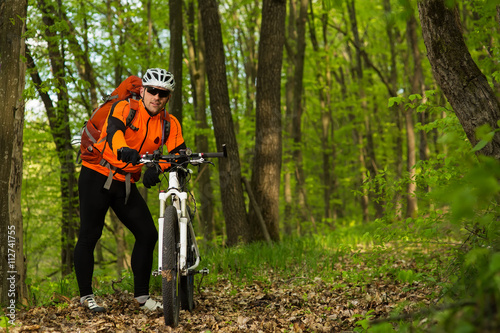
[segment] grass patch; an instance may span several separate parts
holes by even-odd
[[[288,237],[277,243],[269,244],[262,242],[228,248],[213,248],[205,251],[201,266],[210,268],[211,274],[203,280],[207,284],[215,284],[218,279],[226,279],[238,284],[252,283],[254,281],[269,283],[274,280],[295,281],[302,279],[313,280],[318,278],[325,282],[336,284],[339,280],[344,284],[354,285],[369,283],[374,279],[386,278],[397,282],[410,284],[414,282],[437,283],[440,278],[436,268],[441,267],[445,258],[440,254],[433,254],[439,246],[433,243],[422,242],[418,239],[393,244],[384,242],[381,238],[373,236],[378,232],[376,227],[364,226],[360,227],[342,227],[333,232],[322,235],[315,235],[300,237]]]

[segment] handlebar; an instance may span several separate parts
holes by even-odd
[[[227,157],[227,149],[225,143],[222,147],[222,152],[197,153],[193,153],[189,148],[185,150],[181,150],[179,154],[175,154],[161,155],[159,151],[155,151],[152,155],[147,153],[140,156],[141,157],[139,163],[170,163],[176,165],[180,165],[188,163],[194,165],[198,165],[204,163],[211,163],[210,161],[206,161],[205,158],[223,158]]]

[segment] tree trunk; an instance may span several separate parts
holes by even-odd
[[[205,80],[206,76],[203,35],[202,26],[200,20],[199,21],[197,32],[195,32],[195,26],[196,16],[199,16],[199,11],[195,9],[194,1],[190,1],[188,7],[188,25],[186,33],[186,40],[188,47],[189,67],[193,97],[193,103],[197,128],[203,130],[209,130],[206,112],[206,82]],[[200,170],[198,177],[198,184],[200,196],[201,214],[200,223],[202,228],[205,242],[209,242],[213,241],[215,228],[214,221],[214,197],[213,188],[211,182],[211,169],[208,165],[204,165]],[[198,152],[206,152],[210,149],[207,134],[201,133],[195,135],[196,148]]]
[[[395,97],[398,87],[397,53],[396,46],[397,44],[396,37],[399,33],[396,26],[392,20],[388,19],[386,25],[386,32],[389,40],[390,56],[390,70],[388,84],[389,97]],[[402,179],[403,175],[403,135],[402,112],[403,106],[397,105],[390,108],[390,112],[394,117],[392,121],[396,124],[397,130],[395,132],[394,153],[396,157],[394,163],[396,174],[396,179]],[[397,218],[401,218],[401,214],[402,205],[401,201],[402,195],[401,191],[396,191],[396,192],[393,198],[394,213]],[[390,0],[384,0],[383,4],[386,17],[390,19],[392,11]]]
[[[423,98],[424,103],[426,98],[424,95],[426,89],[425,84],[424,72],[422,66],[422,54],[419,48],[418,37],[418,23],[414,14],[411,14],[407,22],[407,39],[409,42],[409,48],[413,58],[414,66],[410,82],[412,89],[411,94],[419,93]],[[429,150],[427,140],[427,131],[421,130],[419,134],[419,141],[418,148],[420,160],[428,160]],[[427,121],[426,117],[427,115],[425,109],[417,113],[417,120],[423,127]]]
[[[256,126],[256,134],[255,154],[253,164],[251,185],[253,193],[259,206],[271,239],[279,242],[279,200],[282,154],[281,93],[281,72],[283,55],[284,35],[286,11],[286,0],[263,0],[262,21],[259,45],[257,81]],[[262,240],[264,238],[255,215],[253,208],[249,216],[250,226],[255,239]]]
[[[328,34],[328,18],[326,13],[321,16],[322,29],[323,33],[323,44],[324,48],[322,51],[320,48],[314,24],[315,20],[312,3],[310,1],[310,7],[311,19],[309,20],[311,41],[314,50],[319,63],[324,63],[324,67],[320,67],[318,71],[317,76],[320,87],[318,90],[321,112],[320,126],[321,130],[321,145],[323,165],[322,170],[324,213],[324,218],[330,225],[333,229],[335,226],[336,212],[332,200],[337,181],[335,175],[335,165],[336,151],[335,142],[333,141],[334,133],[331,90],[332,88],[332,73],[330,69],[331,65],[331,53],[327,38]]]
[[[283,162],[283,184],[284,212],[283,217],[285,234],[289,235],[292,234],[295,219],[293,202],[294,198],[294,192],[292,186],[293,158],[292,157],[293,148],[292,125],[292,119],[294,96],[293,88],[295,84],[293,73],[293,64],[294,51],[289,42],[285,44],[289,61],[285,61],[286,69],[285,98],[286,109],[283,123],[283,127],[285,131],[284,135],[283,146],[284,153]],[[295,4],[294,0],[290,0],[287,30],[288,31],[286,40],[291,40],[296,33],[295,20]],[[300,235],[300,225],[298,222],[296,232]]]
[[[353,70],[354,79],[358,82],[359,90],[359,99],[364,101],[364,94],[362,78],[363,78],[362,60],[360,46],[360,42],[354,0],[347,1],[347,5],[351,26],[351,30],[354,36],[354,41],[356,49],[356,55],[355,64]],[[366,155],[364,149],[364,136],[355,126],[353,129],[353,133],[355,140],[356,147],[359,147],[359,162],[361,166],[361,184],[363,184],[369,179],[367,179],[365,170],[368,170],[369,165],[369,161],[366,161]],[[363,221],[368,222],[370,218],[369,213],[369,196],[367,190],[362,189],[363,193],[360,199],[362,208]],[[351,114],[351,120],[355,120],[355,116]],[[366,106],[363,106],[363,111],[366,112]],[[364,130],[369,133],[369,127]],[[372,172],[371,177],[375,176]],[[366,117],[364,117],[364,118],[366,122]]]
[[[73,266],[73,251],[75,243],[78,213],[78,197],[76,188],[77,184],[75,172],[74,153],[71,143],[71,134],[69,124],[69,118],[68,91],[65,80],[64,55],[63,47],[59,48],[62,39],[53,28],[56,24],[55,18],[60,16],[52,5],[40,0],[38,5],[42,11],[42,18],[46,27],[45,34],[47,41],[52,72],[57,83],[57,106],[54,105],[49,94],[41,89],[42,81],[38,73],[34,62],[28,51],[26,55],[28,67],[32,70],[30,74],[42,100],[45,106],[51,130],[61,167],[60,179],[62,207],[61,230],[61,265],[63,276],[71,273]]]
[[[295,42],[296,48],[294,54],[294,75],[292,123],[293,153],[293,158],[295,165],[296,188],[295,191],[298,196],[298,204],[303,222],[307,221],[312,222],[314,228],[316,228],[314,216],[308,206],[307,199],[307,192],[305,180],[305,174],[303,164],[302,122],[303,104],[302,105],[303,89],[304,65],[306,43],[305,36],[307,16],[308,0],[296,0],[299,6],[298,13],[299,14],[296,20],[296,35]]]
[[[210,105],[216,141],[219,151],[224,143],[227,145],[228,157],[219,160],[219,173],[223,211],[226,223],[227,239],[228,245],[234,245],[242,241],[247,243],[250,239],[241,176],[241,170],[238,147],[234,130],[234,126],[230,108],[224,52],[219,14],[218,9],[218,4],[216,0],[198,0],[201,15],[206,52],[206,64],[209,87]]]
[[[418,205],[416,193],[417,188],[416,183],[416,172],[415,168],[416,160],[416,143],[413,119],[413,111],[410,107],[406,112],[407,153],[407,169],[409,181],[407,188],[407,198],[406,217],[416,217],[418,209]],[[411,93],[423,95],[423,73],[420,56],[420,51],[418,47],[417,32],[417,23],[413,13],[407,21],[407,37],[409,49],[412,54],[414,64],[410,82],[411,88],[412,89]],[[425,138],[425,131],[421,131],[421,138]]]
[[[4,315],[8,317],[11,324],[14,324],[16,317],[16,307],[20,304],[27,305],[28,292],[25,282],[26,276],[25,258],[23,251],[23,223],[21,209],[22,164],[24,105],[22,94],[25,84],[25,78],[26,66],[23,60],[25,48],[25,40],[24,36],[26,29],[24,21],[27,14],[27,0],[11,0],[0,4],[0,98],[3,104],[0,120],[0,153],[2,157],[0,172],[0,268],[2,279],[0,283],[0,303],[2,308],[6,307]]]
[[[433,74],[435,78],[455,112],[472,146],[476,145],[480,139],[476,137],[476,130],[483,125],[487,125],[492,129],[498,129],[497,121],[500,117],[500,105],[486,78],[474,62],[463,39],[457,6],[450,8],[446,6],[444,0],[423,0],[418,2],[419,14],[422,27],[422,32]],[[500,134],[497,132],[489,143],[477,153],[500,159]]]
[[[182,35],[183,37],[182,10],[182,0],[169,0],[170,22],[170,46],[169,50],[170,54],[170,68],[169,70],[173,75],[176,82],[176,90],[171,99],[169,104],[169,112],[177,118],[182,126],[182,87],[183,73],[182,68],[183,50]]]

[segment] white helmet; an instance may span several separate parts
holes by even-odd
[[[142,79],[143,86],[155,86],[159,87],[164,88],[173,92],[175,87],[175,83],[173,75],[169,72],[163,69],[159,68],[151,68],[147,70]]]

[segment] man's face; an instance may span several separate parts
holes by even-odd
[[[164,89],[159,87],[148,87],[150,86],[141,88],[141,95],[143,98],[143,102],[150,115],[153,116],[157,115],[161,111],[162,111],[166,104],[170,98],[170,91]]]

